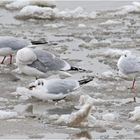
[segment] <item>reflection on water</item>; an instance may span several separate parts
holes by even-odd
[[[93,138],[90,133],[86,130],[85,130],[83,131],[82,131],[74,135],[73,135],[75,139],[85,138],[89,139],[93,139]]]

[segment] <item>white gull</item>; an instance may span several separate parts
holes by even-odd
[[[14,53],[16,51],[20,49],[29,45],[31,45],[31,42],[28,40],[20,38],[9,36],[0,36],[0,56],[3,56],[4,57],[1,63],[2,64],[3,64],[5,59],[6,59],[7,56],[10,56],[10,65],[12,62],[12,56]]]
[[[131,52],[127,52],[126,54],[122,55],[118,61],[117,65],[119,70],[119,74],[124,75],[122,76],[127,77],[133,79],[132,87],[129,89],[133,89],[131,90],[135,89],[134,85],[135,87],[136,78],[140,76],[140,57],[138,57],[134,55],[131,54]],[[134,96],[134,101],[136,101],[135,97]]]
[[[32,98],[33,97],[43,100],[60,100],[64,98],[68,95],[73,91],[77,89],[82,85],[87,83],[93,80],[94,77],[87,77],[87,78],[77,81],[79,80],[67,79],[48,79],[50,80],[43,79],[39,79],[34,82],[30,83],[28,88],[29,88]]]
[[[86,71],[80,68],[77,68],[73,66],[72,66],[67,62],[66,61],[61,59],[53,54],[44,50],[36,49],[27,48],[23,48],[17,52],[16,59],[16,63],[20,72],[25,74],[28,75],[38,77],[46,77],[46,73],[50,71],[67,71],[71,70],[80,71]]]

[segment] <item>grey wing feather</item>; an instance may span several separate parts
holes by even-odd
[[[52,83],[47,85],[47,87],[48,93],[57,94],[61,93],[66,94],[73,91],[77,86],[77,85],[76,81],[70,80],[56,80],[56,81]]]
[[[14,37],[6,36],[2,36],[4,37],[0,37],[0,48],[7,48],[5,47],[12,48],[14,50],[18,50],[23,48],[29,45],[30,43],[31,42],[27,40]]]
[[[28,64],[28,66],[33,67],[42,72],[46,73],[47,71],[47,69],[45,65],[38,60],[34,61],[32,64]]]
[[[66,66],[66,62],[63,60],[62,60],[54,55],[46,51],[42,50],[34,50],[35,53],[38,59],[41,63],[43,63],[47,70],[61,70]]]

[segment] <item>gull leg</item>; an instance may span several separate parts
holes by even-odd
[[[135,86],[134,88],[136,80],[134,77],[131,89],[135,89]]]
[[[136,102],[136,97],[132,98],[134,99],[134,102]]]
[[[1,63],[2,64],[3,64],[6,57],[5,55]]]
[[[133,101],[129,101],[131,102],[129,103],[136,102],[135,87],[135,85],[136,79],[134,77],[132,85],[130,88],[127,89],[130,89],[133,94],[134,94]]]
[[[10,55],[10,64],[12,64],[12,55]]]
[[[136,80],[135,77],[133,80],[132,87],[130,88],[132,92],[132,93],[136,94],[134,92],[135,88],[135,84]],[[134,98],[134,102],[136,102],[136,98],[134,94],[133,100]]]

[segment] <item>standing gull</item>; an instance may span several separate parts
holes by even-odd
[[[12,62],[12,56],[14,53],[14,51],[16,51],[31,44],[32,43],[28,40],[14,37],[10,36],[0,36],[0,56],[3,56],[4,57],[1,63],[2,64],[3,64],[7,56],[10,56],[10,65]]]
[[[67,62],[66,61],[61,59],[53,54],[44,50],[36,49],[27,48],[23,48],[17,52],[16,59],[16,63],[20,72],[25,74],[28,75],[38,77],[46,77],[46,73],[49,71],[67,71],[71,70],[78,71],[86,71],[80,68],[77,68],[73,66],[72,66]]]
[[[45,41],[41,42],[40,40],[36,41],[31,41],[27,39],[17,38],[19,37],[7,36],[0,36],[0,56],[3,56],[4,57],[1,63],[2,64],[3,64],[7,56],[10,56],[10,65],[12,62],[12,56],[14,53],[14,52],[18,51],[18,50],[28,46],[31,45],[35,45],[44,44],[48,43]]]
[[[87,78],[77,81],[79,80],[67,79],[52,79],[48,80],[44,79],[39,79],[32,83],[30,83],[28,88],[29,88],[31,95],[32,96],[42,100],[60,100],[64,98],[68,95],[73,91],[77,89],[82,85],[87,83],[93,80],[94,77],[87,77]]]
[[[135,87],[136,78],[140,76],[140,57],[137,57],[131,54],[131,52],[129,52],[121,56],[119,60],[118,61],[117,65],[119,70],[119,73],[125,75],[123,76],[129,77],[133,79],[133,81],[132,85],[130,89],[132,90],[135,89],[134,85]],[[134,101],[136,101],[136,99],[134,96]]]

